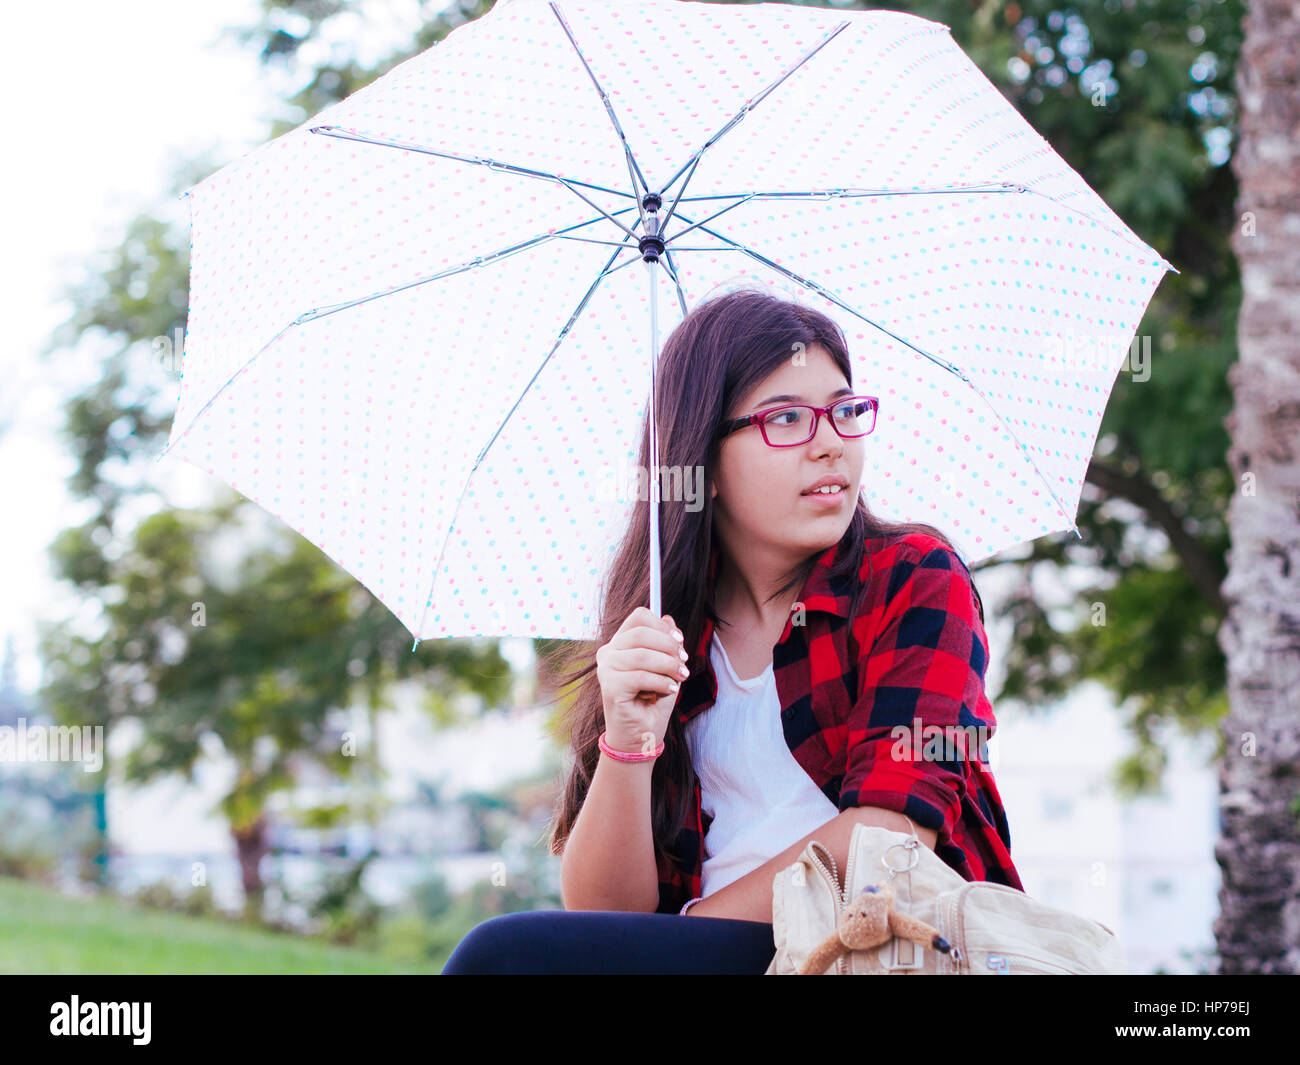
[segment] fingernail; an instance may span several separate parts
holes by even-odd
[[[683,634],[678,630],[674,628],[672,634],[677,640],[681,641],[685,640]]]
[[[680,669],[680,674],[683,679],[689,678],[689,671],[686,666],[683,665]]]
[[[670,682],[670,692],[674,693],[678,691],[680,686],[675,682]]]

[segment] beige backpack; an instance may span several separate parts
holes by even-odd
[[[870,885],[888,883],[895,892],[894,909],[932,926],[953,949],[948,953],[893,936],[879,947],[844,952],[825,974],[1116,974],[1124,971],[1121,948],[1112,931],[1101,923],[1040,902],[1013,887],[981,881],[966,881],[914,835],[857,823],[852,833],[843,895],[839,892],[834,858],[823,844],[813,839],[795,863],[775,875],[773,886],[773,932],[777,950],[766,975],[797,974],[814,950],[838,933],[841,918],[852,900]]]

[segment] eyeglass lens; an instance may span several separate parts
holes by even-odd
[[[804,406],[791,406],[770,412],[763,421],[763,429],[768,442],[778,446],[802,443],[813,436],[814,413],[811,407]],[[834,423],[840,434],[846,437],[855,437],[869,434],[874,429],[876,405],[868,399],[852,397],[834,407]]]

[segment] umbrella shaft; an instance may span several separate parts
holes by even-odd
[[[651,374],[649,408],[649,439],[648,454],[651,465],[649,484],[649,608],[656,617],[662,616],[660,568],[659,517],[659,445],[657,429],[657,408],[656,381],[658,349],[657,292],[657,258],[646,257],[645,261],[649,286],[650,326],[650,362]],[[652,208],[647,222],[647,230],[655,231],[657,219]]]

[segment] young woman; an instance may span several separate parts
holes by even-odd
[[[636,507],[605,587],[599,646],[570,645],[567,680],[579,684],[565,718],[574,758],[551,834],[551,853],[561,855],[562,910],[510,914],[481,923],[457,946],[443,973],[763,973],[775,952],[771,922],[772,880],[814,837],[828,846],[842,871],[855,823],[912,831],[963,877],[1023,888],[1009,854],[1010,832],[982,745],[929,744],[933,725],[993,731],[996,722],[982,685],[988,658],[982,606],[967,568],[941,532],[927,525],[895,525],[872,517],[861,495],[866,441],[887,398],[855,385],[845,339],[834,321],[809,307],[743,288],[704,302],[685,318],[664,344],[658,380],[661,465],[671,470],[703,469],[704,503],[664,497],[660,508],[663,618],[648,611],[648,508]],[[649,468],[647,433],[642,428],[641,469]]]

